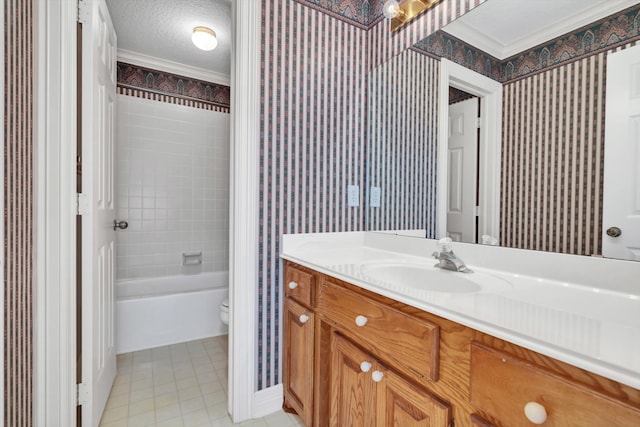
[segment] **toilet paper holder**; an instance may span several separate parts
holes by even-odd
[[[182,265],[198,265],[202,264],[202,252],[183,252],[182,255]]]

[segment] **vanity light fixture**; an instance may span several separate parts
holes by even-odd
[[[206,51],[210,51],[216,48],[217,44],[218,44],[215,32],[211,29],[207,27],[203,26],[197,26],[193,28],[192,41],[196,47],[202,50]]]
[[[386,18],[390,20],[390,31],[395,32],[418,16],[422,13],[441,1],[442,0],[406,0],[400,4],[397,0],[387,0],[383,7],[383,13]]]

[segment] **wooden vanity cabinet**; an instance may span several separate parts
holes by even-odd
[[[332,338],[331,395],[330,426],[335,427],[347,426],[354,427],[386,426],[403,427],[446,427],[450,425],[450,410],[447,404],[406,380],[393,370],[386,367],[373,357],[336,332]]]
[[[375,396],[376,384],[370,376],[378,369],[377,363],[372,357],[352,344],[346,339],[334,333],[331,340],[331,361],[330,420],[329,425],[333,427],[345,426],[360,427],[375,426],[376,406]],[[367,369],[362,368],[363,364],[368,364]]]
[[[288,267],[285,274],[285,291],[283,320],[284,324],[283,333],[284,337],[283,356],[283,387],[286,405],[293,409],[307,426],[311,426],[313,422],[314,351],[315,329],[315,315],[311,307],[311,299],[315,278],[313,274],[300,268]]]
[[[437,381],[439,373],[439,327],[432,323],[408,314],[345,288],[336,280],[325,278],[319,283],[316,299],[316,310],[326,319],[335,324],[337,329],[356,337],[375,350],[375,354],[391,366],[401,368],[425,382]]]
[[[534,426],[524,415],[524,406],[531,401],[544,406],[548,418],[541,425],[571,427],[640,427],[640,391],[442,318],[286,261],[285,265],[284,366],[284,407],[294,409],[308,427],[426,426],[431,427],[503,427]],[[297,285],[287,291],[290,281],[297,281]]]

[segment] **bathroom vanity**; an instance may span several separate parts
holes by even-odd
[[[284,406],[295,411],[307,426],[525,426],[539,424],[553,426],[640,426],[640,292],[638,280],[640,265],[615,261],[454,243],[454,250],[476,272],[467,274],[435,269],[429,256],[435,248],[435,241],[372,233],[333,233],[284,236],[284,363]],[[594,288],[592,281],[599,281],[606,274],[610,285]],[[495,270],[498,260],[503,269]]]

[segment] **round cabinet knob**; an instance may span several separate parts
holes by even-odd
[[[308,322],[309,318],[309,316],[304,314],[301,314],[299,318],[300,323],[304,324]]]
[[[382,381],[382,380],[384,376],[383,372],[377,370],[372,373],[372,377],[373,381],[377,383],[378,382]]]
[[[622,233],[621,229],[617,227],[611,227],[606,230],[606,234],[611,237],[615,237],[613,238],[619,237]]]
[[[360,327],[361,327],[365,326],[368,320],[365,316],[361,315],[358,315],[355,319],[355,324]]]
[[[364,361],[360,364],[360,368],[362,372],[369,372],[372,367],[372,365],[370,362]]]
[[[291,289],[292,290],[297,288],[298,286],[298,284],[294,281],[290,281],[288,285],[289,289]]]
[[[547,414],[546,410],[543,405],[536,402],[528,402],[524,408],[525,415],[530,422],[534,424],[543,424],[547,418]]]

